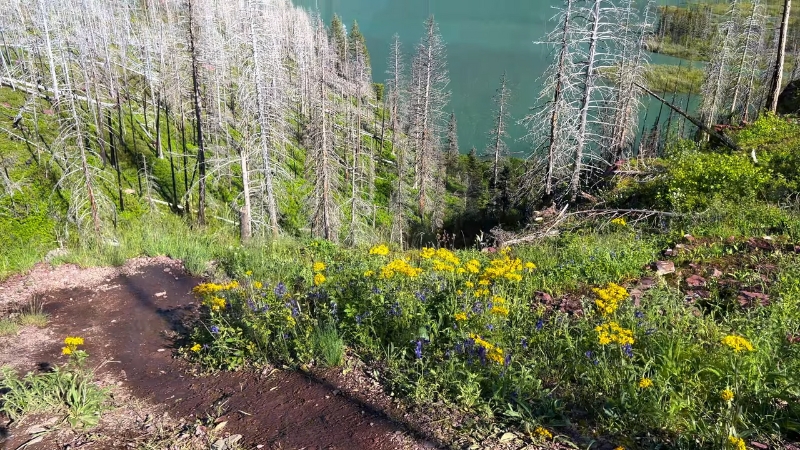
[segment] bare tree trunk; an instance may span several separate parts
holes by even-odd
[[[188,25],[189,47],[191,59],[192,81],[193,97],[195,120],[196,134],[198,149],[199,184],[198,189],[199,196],[198,201],[198,223],[205,226],[206,220],[205,213],[206,191],[206,175],[207,165],[205,157],[205,152],[203,136],[201,106],[201,97],[199,83],[198,65],[199,65],[195,39],[194,21],[192,3],[195,0],[187,0],[188,12]]]
[[[590,42],[586,67],[584,75],[585,79],[579,126],[575,148],[575,159],[574,166],[569,188],[570,196],[570,202],[574,202],[579,194],[581,173],[583,169],[584,148],[587,140],[588,114],[594,88],[595,69],[594,65],[597,50],[598,34],[600,23],[600,6],[601,0],[595,0],[593,10],[591,21],[591,27]]]
[[[769,94],[767,98],[767,105],[768,110],[774,113],[776,112],[779,98],[782,86],[782,81],[785,59],[785,54],[791,8],[791,0],[785,0],[780,32],[779,42],[775,67],[771,79],[771,84]]]

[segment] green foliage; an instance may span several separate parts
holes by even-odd
[[[108,392],[100,388],[93,382],[93,372],[83,368],[83,361],[87,355],[81,350],[77,350],[77,345],[72,345],[69,363],[59,367],[54,367],[50,372],[28,373],[22,378],[10,367],[3,367],[0,382],[0,389],[5,391],[0,411],[11,419],[16,421],[30,414],[42,413],[63,415],[72,428],[90,428],[96,426],[103,410],[107,409]]]
[[[202,325],[195,329],[187,354],[214,370],[275,361],[303,363],[317,357],[330,366],[340,363],[345,344],[364,359],[381,361],[393,391],[425,404],[441,401],[488,414],[495,420],[531,426],[544,422],[555,425],[571,417],[568,411],[578,408],[593,418],[590,427],[600,433],[624,437],[647,436],[649,443],[668,442],[676,448],[716,448],[731,435],[789,433],[798,422],[790,409],[778,407],[771,399],[779,398],[788,404],[799,401],[800,364],[796,346],[787,345],[786,335],[800,331],[800,259],[786,256],[780,263],[785,274],[770,292],[775,302],[758,310],[724,307],[722,301],[712,297],[713,310],[699,312],[684,301],[683,293],[665,284],[644,294],[637,307],[624,291],[616,307],[601,311],[594,302],[613,290],[613,284],[641,276],[643,267],[657,256],[658,242],[638,239],[638,230],[620,223],[612,233],[570,235],[511,253],[494,254],[426,249],[407,253],[387,253],[377,246],[369,252],[343,251],[321,245],[311,246],[307,257],[286,259],[284,273],[277,277],[266,271],[263,279],[247,271],[238,282],[199,286],[205,307]],[[603,343],[597,328],[603,324],[629,330],[632,342]],[[535,299],[542,290],[556,296],[568,292],[575,302],[565,310],[553,309]],[[727,336],[739,336],[752,343],[753,351],[735,351],[723,342]],[[735,394],[732,402],[719,397],[728,388]]]
[[[16,321],[9,318],[0,319],[0,336],[6,336],[13,335],[17,334],[19,330],[19,326]]]
[[[766,198],[774,177],[768,171],[756,165],[746,154],[726,154],[695,151],[693,152],[683,152],[670,159],[669,170],[665,180],[665,190],[663,194],[671,205],[682,210],[690,210],[704,208],[717,198],[723,197],[730,200],[751,200],[757,198]]]
[[[650,89],[656,92],[672,92],[694,94],[698,94],[702,85],[704,73],[702,69],[693,67],[681,67],[673,65],[650,65],[645,73],[645,78]]]
[[[314,347],[317,355],[326,366],[331,367],[337,367],[343,364],[344,358],[344,352],[345,348],[343,339],[339,336],[338,331],[335,326],[327,325],[318,328],[313,332]]]

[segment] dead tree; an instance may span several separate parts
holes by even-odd
[[[767,109],[771,112],[776,112],[780,93],[782,88],[782,80],[784,68],[786,46],[791,9],[791,0],[784,0],[784,8],[781,22],[776,59],[772,74],[770,78],[770,86],[766,103]]]

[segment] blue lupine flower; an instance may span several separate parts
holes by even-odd
[[[486,328],[490,331],[493,331],[494,327],[492,324],[487,324]]]
[[[636,311],[634,315],[635,315],[636,318],[640,319],[644,317],[644,313],[641,311]]]
[[[506,353],[504,360],[504,366],[507,367],[510,365],[511,361],[511,355],[510,353]]]
[[[279,282],[276,286],[274,290],[274,292],[277,297],[281,297],[285,295],[287,291],[286,287],[283,282]]]
[[[212,326],[210,330],[211,333],[214,334],[218,334],[220,331],[218,327],[216,326]]]
[[[528,347],[528,342],[527,338],[522,338],[521,341],[521,346],[524,348],[522,349],[527,349]]]
[[[487,352],[485,348],[482,346],[478,346],[477,351],[482,364],[485,365],[487,360],[486,356]]]
[[[536,330],[539,331],[543,328],[544,323],[542,318],[539,318],[536,324]]]
[[[422,340],[417,340],[416,343],[415,350],[415,354],[417,359],[421,359],[422,357],[422,344],[423,346]]]
[[[416,292],[415,295],[415,296],[420,302],[424,302],[426,301],[426,297],[424,293],[420,292]]]
[[[402,309],[398,302],[397,301],[392,304],[388,313],[391,316],[400,316],[402,313]]]
[[[587,351],[586,350],[585,355],[588,359],[592,359],[594,355],[592,351]]]
[[[622,348],[625,354],[630,358],[632,358],[634,355],[631,344],[626,344],[622,346]]]
[[[381,292],[381,290],[377,287],[373,287],[372,289],[372,293],[375,294],[380,294]]]

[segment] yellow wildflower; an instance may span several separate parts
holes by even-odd
[[[314,263],[312,268],[313,272],[317,273],[322,272],[326,269],[326,265],[322,261],[318,261]]]
[[[721,399],[726,402],[730,402],[733,401],[734,397],[734,393],[733,391],[729,389],[724,389],[726,390],[721,391],[720,396]]]
[[[385,256],[389,254],[390,250],[388,246],[384,244],[380,244],[373,247],[369,250],[369,254],[372,255]]]
[[[219,297],[214,297],[203,303],[210,307],[212,311],[218,311],[222,309],[225,309],[226,305],[226,299]]]
[[[625,288],[614,283],[609,283],[603,288],[594,288],[593,291],[597,297],[595,303],[602,315],[609,315],[614,313],[618,308],[621,303],[629,297],[629,294]]]
[[[474,283],[470,281],[466,281],[468,282],[465,282],[465,286],[468,288],[474,288]]]
[[[62,347],[62,355],[71,355],[72,353],[72,349],[69,347]]]
[[[318,286],[322,284],[326,281],[326,277],[321,273],[316,273],[313,278],[313,282],[315,286]]]
[[[501,316],[508,316],[509,312],[508,308],[502,306],[496,305],[492,307],[491,312],[493,314]]]
[[[397,259],[392,261],[382,268],[379,276],[384,279],[391,279],[396,274],[401,274],[411,278],[415,278],[420,275],[423,271],[421,268],[416,268],[412,266],[404,259]]]
[[[536,265],[534,263],[530,262],[526,262],[525,265],[525,269],[529,270],[533,270],[536,269]]]
[[[472,259],[466,263],[466,269],[471,273],[476,274],[480,272],[481,264],[478,260],[474,259]]]
[[[456,313],[455,316],[454,315],[456,321],[463,321],[467,320],[467,316],[465,313],[461,312],[460,313]]]
[[[738,437],[733,436],[729,436],[728,440],[729,448],[731,448],[735,450],[746,450],[746,445],[743,439]]]
[[[253,272],[249,270],[245,272],[245,275],[249,277],[250,275],[251,277]]]
[[[432,248],[426,248],[428,247],[421,249],[420,256],[425,259],[429,259],[433,257],[436,253],[436,250]]]
[[[287,324],[291,327],[296,325],[296,322],[293,316],[292,315],[288,315],[286,318]]]
[[[734,350],[734,352],[738,353],[744,350],[750,351],[754,351],[754,347],[752,345],[749,341],[742,337],[733,335],[730,335],[723,338],[722,343],[727,346]]]
[[[504,354],[502,349],[489,342],[484,340],[478,335],[470,334],[470,336],[474,341],[476,345],[484,348],[486,352],[486,357],[491,361],[501,364],[505,363]]]
[[[256,281],[253,283],[253,287],[256,289],[261,289],[263,286],[262,282],[258,281]]]
[[[490,283],[491,282],[487,279],[481,279],[478,284],[481,286],[488,286]]]
[[[461,290],[457,290],[457,295],[459,296],[463,295],[463,291]]]
[[[459,267],[456,272],[459,274],[463,274],[466,273],[466,269],[462,268],[464,267]]]
[[[627,226],[627,223],[623,217],[619,217],[612,220],[611,219],[611,223],[618,226],[623,227]]]
[[[645,389],[649,388],[653,386],[653,381],[649,378],[644,377],[640,380],[638,384],[641,389]]]
[[[370,270],[368,270],[364,272],[363,276],[366,277],[372,277],[374,275],[374,271]]]
[[[631,330],[620,327],[616,322],[609,322],[595,327],[595,331],[597,332],[599,345],[607,345],[613,342],[622,345],[632,345],[635,341],[633,337],[633,333]]]
[[[540,426],[537,426],[534,431],[534,434],[538,437],[544,439],[552,439],[553,436],[551,432],[544,428]]]
[[[624,450],[626,449],[622,446],[619,446],[614,449],[615,450]]]
[[[84,339],[81,337],[69,337],[65,338],[64,343],[68,346],[75,347],[80,345],[84,345]]]
[[[200,351],[202,347],[199,343],[196,343],[189,349],[194,352],[198,352]]]

